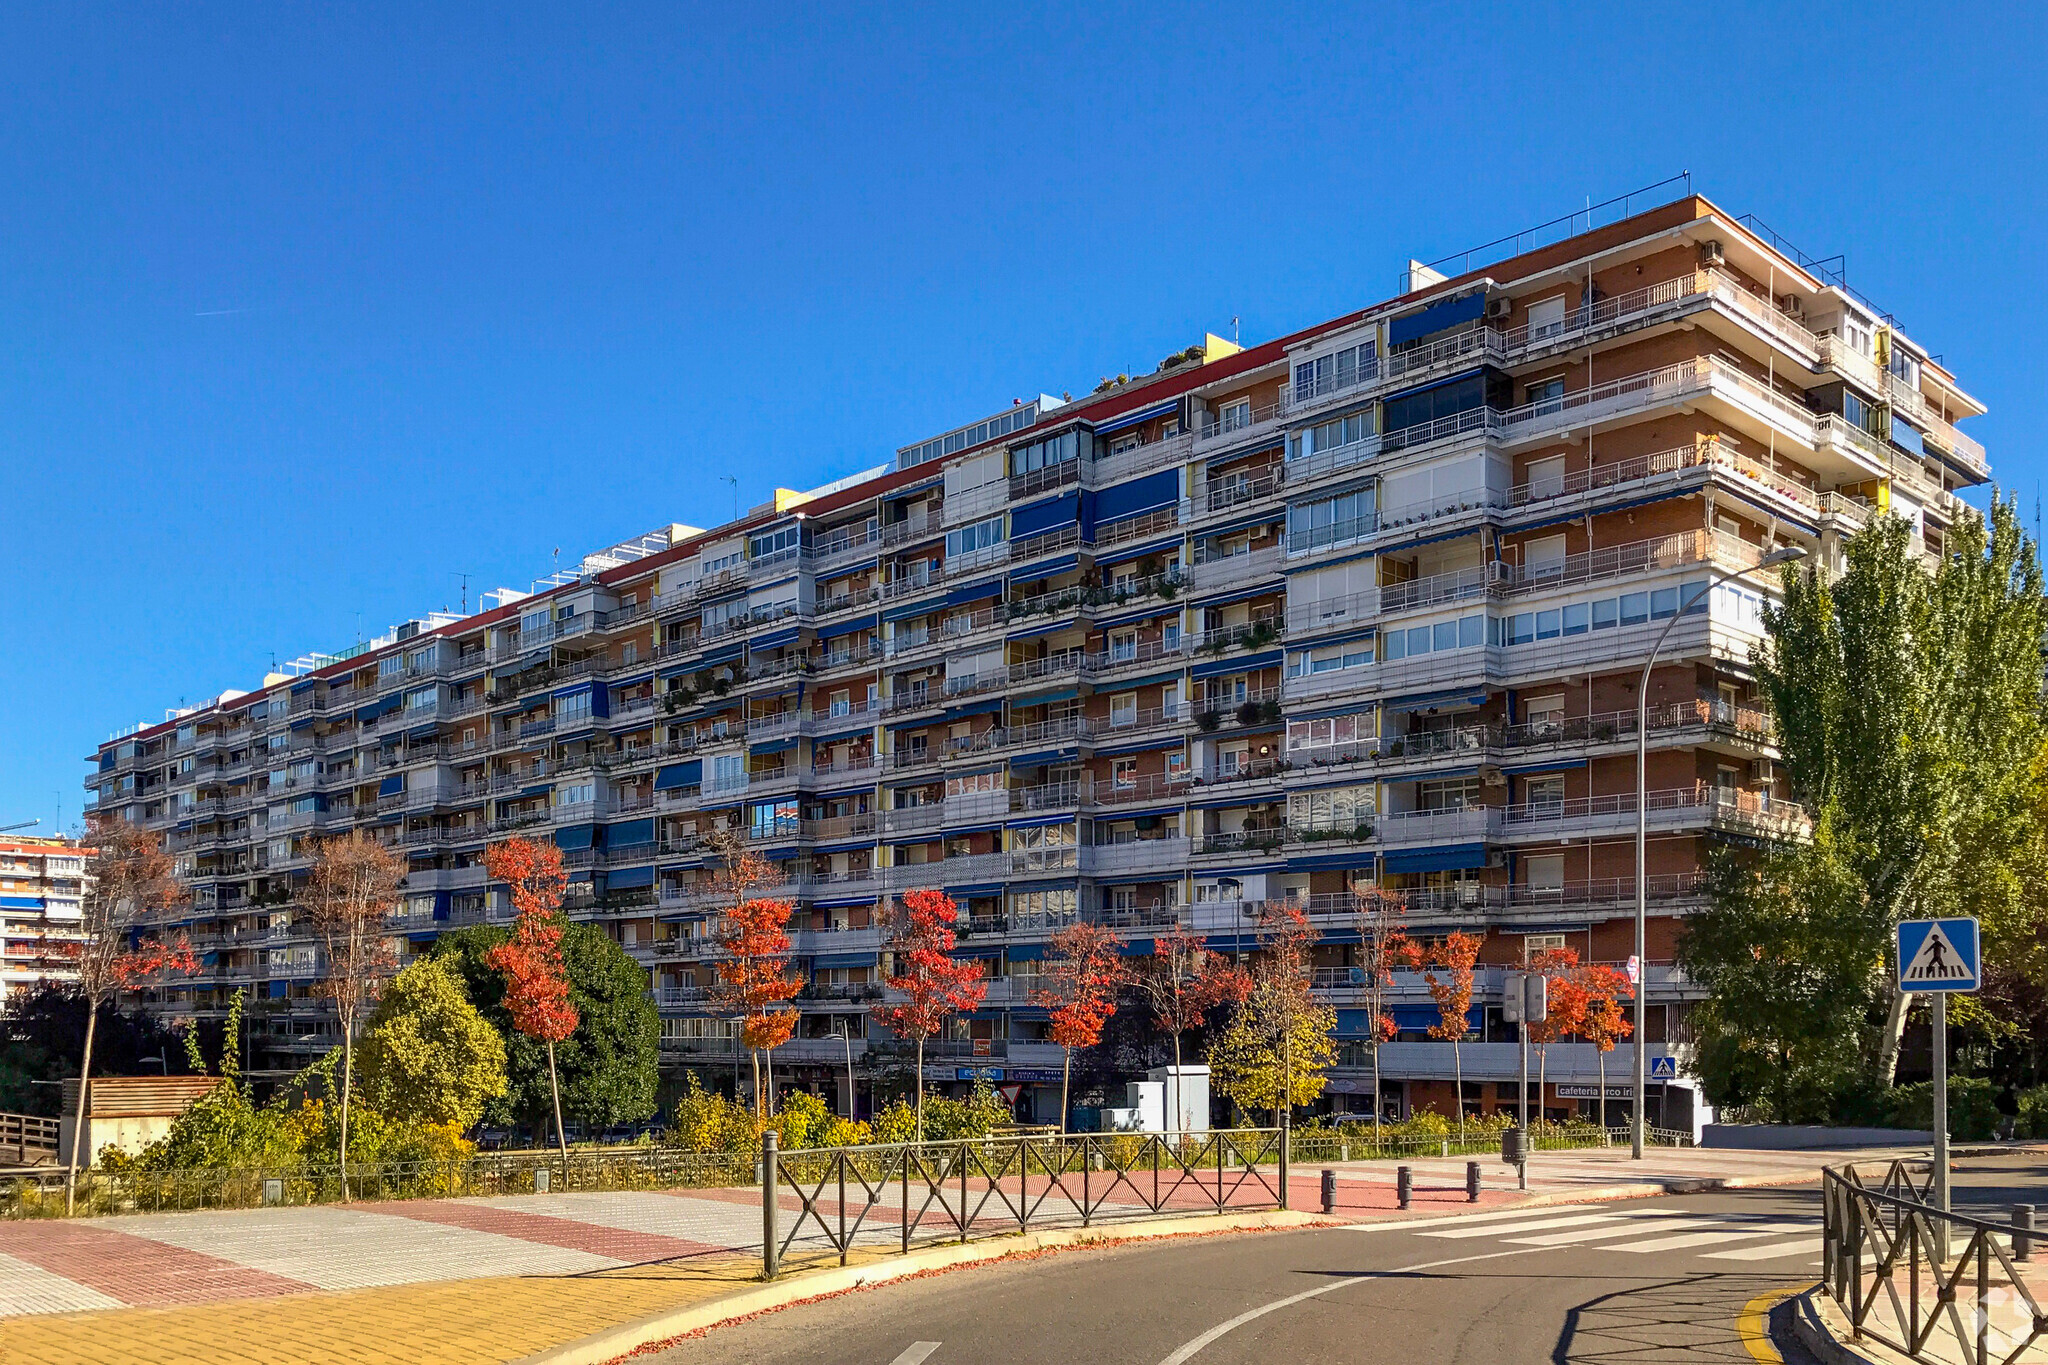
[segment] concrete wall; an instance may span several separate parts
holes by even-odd
[[[1701,1145],[1710,1148],[1753,1150],[1790,1150],[1931,1144],[1933,1135],[1928,1130],[1899,1130],[1878,1128],[1824,1127],[1815,1125],[1705,1124],[1701,1134]]]

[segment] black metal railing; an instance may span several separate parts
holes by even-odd
[[[1284,1128],[1219,1130],[1203,1133],[1024,1134],[930,1142],[779,1152],[772,1141],[764,1142],[763,1272],[773,1278],[785,1253],[801,1242],[824,1245],[843,1265],[856,1244],[912,1246],[1063,1227],[1092,1227],[1105,1222],[1165,1214],[1244,1212],[1287,1207],[1288,1145]],[[786,1231],[778,1230],[781,1195],[794,1194],[799,1205]]]
[[[1926,1159],[1892,1160],[1876,1183],[1854,1164],[1823,1171],[1823,1289],[1835,1300],[1857,1336],[1867,1336],[1919,1361],[2011,1365],[2048,1332],[2048,1320],[2015,1262],[2031,1258],[2032,1228],[1948,1211],[1934,1203],[1935,1167]]]

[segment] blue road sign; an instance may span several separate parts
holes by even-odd
[[[1897,966],[1900,990],[1910,993],[1969,992],[1979,990],[1981,972],[1979,926],[1974,918],[1962,917],[1933,920],[1900,922],[1897,926]]]
[[[1654,1079],[1675,1079],[1677,1074],[1675,1057],[1667,1056],[1657,1056],[1649,1059],[1649,1078]]]

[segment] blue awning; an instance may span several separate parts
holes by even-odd
[[[1589,761],[1583,757],[1576,758],[1557,758],[1545,761],[1505,767],[1503,773],[1515,776],[1582,769],[1588,766]]]
[[[999,577],[982,582],[953,588],[947,592],[945,600],[950,606],[1000,597],[1004,590],[1003,578]]]
[[[1137,938],[1121,942],[1119,948],[1120,954],[1127,957],[1131,956],[1150,955],[1155,952],[1156,944],[1154,938]]]
[[[1096,425],[1094,429],[1097,435],[1104,435],[1126,429],[1157,417],[1168,415],[1178,410],[1180,399],[1174,398],[1144,406]]]
[[[607,881],[608,890],[628,889],[652,886],[655,878],[655,870],[651,867],[619,869],[608,874]]]
[[[1066,758],[1070,758],[1078,754],[1078,748],[1074,744],[1050,750],[1012,756],[1007,761],[1011,769],[1022,769],[1035,767]]]
[[[1385,700],[1379,703],[1382,709],[1390,711],[1414,709],[1429,706],[1462,705],[1483,705],[1488,698],[1485,689],[1475,692],[1469,689],[1452,689]]]
[[[940,720],[944,721],[1000,712],[1004,705],[1003,698],[996,698],[953,704],[945,704]]]
[[[1361,849],[1347,853],[1324,854],[1312,856],[1289,856],[1286,860],[1286,868],[1291,871],[1345,869],[1370,870],[1375,856],[1370,850]]]
[[[438,725],[430,723],[425,725],[413,727],[406,732],[406,739],[411,740],[434,737],[438,732]]]
[[[615,849],[654,842],[654,822],[652,817],[610,825],[606,827],[605,842],[607,847]]]
[[[877,952],[846,952],[815,955],[812,959],[812,970],[853,969],[878,966],[879,958]]]
[[[273,980],[268,983],[268,998],[275,999],[288,998],[289,983],[281,980]]]
[[[1038,961],[1044,959],[1047,951],[1047,945],[1040,943],[1038,944],[1011,944],[1006,950],[1008,961]]]
[[[909,604],[887,609],[882,614],[884,620],[891,623],[927,615],[943,607],[944,597],[934,597]]]
[[[975,945],[957,946],[952,950],[951,957],[956,960],[1000,958],[1005,950],[1001,944],[995,945]]]
[[[951,885],[945,888],[948,894],[956,898],[961,897],[987,896],[1001,894],[1004,889],[1004,883],[985,883],[981,884]]]
[[[393,774],[385,777],[381,780],[378,793],[380,797],[402,793],[405,788],[404,774]]]
[[[1191,670],[1191,677],[1201,679],[1280,665],[1284,660],[1284,651],[1273,650],[1236,658],[1227,656],[1223,659],[1194,665]]]
[[[1011,699],[1011,704],[1018,707],[1043,705],[1079,697],[1078,688],[1071,686],[1065,686],[1046,691],[1038,691],[1026,688],[1018,691]]]
[[[1399,1028],[1404,1031],[1424,1031],[1441,1023],[1442,1014],[1434,1004],[1394,1004],[1388,1011]],[[1467,1011],[1467,1020],[1474,1030],[1483,1029],[1485,1020],[1484,1006],[1474,1005]]]
[[[749,755],[764,756],[777,754],[792,748],[797,742],[795,738],[783,738],[749,745]]]
[[[1081,496],[1077,490],[1017,508],[1010,513],[1010,540],[1015,541],[1027,539],[1057,527],[1076,524],[1080,518]]]
[[[1407,874],[1484,868],[1486,855],[1484,844],[1476,842],[1436,848],[1392,851],[1385,854],[1382,861],[1382,870],[1389,874]]]
[[[1120,521],[1155,509],[1177,505],[1179,498],[1179,472],[1177,468],[1169,468],[1096,491],[1093,495],[1094,519],[1098,525]]]
[[[748,643],[750,652],[779,647],[797,640],[803,628],[800,624],[750,638]]]
[[[813,738],[814,745],[825,745],[840,740],[867,736],[871,735],[876,721],[871,716],[861,721],[855,721],[846,717],[840,718],[843,723],[839,726],[817,734]]]
[[[1076,567],[1078,563],[1078,555],[1068,554],[1041,563],[1031,564],[1025,572],[1019,576],[1025,581],[1034,581],[1052,576]]]
[[[701,784],[702,760],[692,760],[683,763],[665,766],[659,770],[654,786],[657,791],[678,789]]]
[[[584,849],[592,847],[595,840],[595,826],[587,824],[557,829],[554,833],[554,838],[558,847],[565,850]]]
[[[1386,326],[1389,346],[1400,345],[1482,317],[1485,306],[1485,295],[1482,289],[1460,298],[1443,301],[1406,316],[1391,320]]]
[[[819,628],[817,633],[820,640],[831,639],[850,634],[876,631],[879,627],[879,616],[873,612],[861,617]]]
[[[1014,830],[1033,828],[1050,825],[1072,823],[1077,817],[1073,811],[1063,814],[1047,815],[1017,820],[1009,821],[1005,827]]]

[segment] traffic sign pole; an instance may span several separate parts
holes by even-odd
[[[1980,926],[1974,918],[1961,917],[1937,920],[1901,921],[1896,927],[1895,956],[1898,989],[1905,994],[1932,994],[1932,1060],[1933,1192],[1936,1205],[1945,1214],[1952,1212],[1949,1161],[1947,1014],[1946,999],[1949,993],[1978,991],[1982,975]],[[1945,1261],[1950,1251],[1947,1218],[1934,1242],[1935,1254]]]
[[[1936,993],[1932,1002],[1932,1037],[1933,1053],[1932,1100],[1934,1131],[1934,1188],[1937,1206],[1946,1214],[1951,1211],[1947,1086],[1947,1058],[1946,993]],[[1945,1261],[1947,1255],[1949,1221],[1943,1218],[1937,1244]]]

